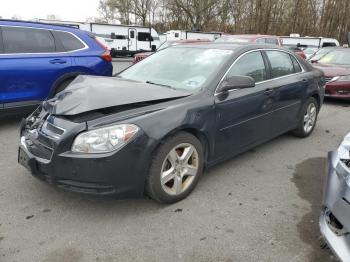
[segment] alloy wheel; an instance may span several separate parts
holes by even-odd
[[[307,108],[306,112],[304,116],[304,130],[307,134],[312,131],[313,128],[316,122],[317,113],[317,109],[315,104],[314,103],[310,103]]]
[[[199,164],[198,153],[195,147],[188,143],[183,143],[174,147],[168,154],[163,162],[162,166],[160,179],[161,185],[163,189],[167,194],[172,195],[178,195],[185,191],[193,183],[194,179],[198,172]]]

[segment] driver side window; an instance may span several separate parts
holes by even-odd
[[[252,77],[255,81],[256,83],[262,81],[267,80],[267,75],[265,66],[264,61],[262,55],[260,51],[256,51],[244,55],[238,60],[236,62],[230,70],[227,75],[227,77],[238,76],[236,75],[243,76],[248,76]]]

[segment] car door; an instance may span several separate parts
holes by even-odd
[[[287,52],[279,50],[266,50],[265,53],[269,63],[272,79],[270,80],[272,87],[275,91],[275,95],[276,99],[272,123],[271,128],[274,135],[285,133],[296,126],[298,118],[298,114],[301,106],[301,102],[305,93],[306,93],[308,81],[303,71],[301,66],[295,57]]]
[[[215,154],[217,158],[220,158],[241,152],[254,145],[266,140],[270,137],[270,127],[272,119],[272,113],[275,101],[274,97],[274,93],[267,79],[269,78],[266,61],[262,55],[261,51],[254,51],[244,54],[235,61],[225,77],[237,75],[250,76],[256,81],[255,87],[235,90],[228,92],[215,95],[215,104],[217,120],[217,132],[215,142]]]
[[[0,84],[1,102],[6,107],[18,106],[36,103],[46,98],[49,94],[49,92],[54,83],[71,65],[71,58],[64,52],[56,52],[56,44],[53,36],[50,30],[25,27],[19,27],[3,26],[1,28],[3,40],[4,53],[0,55]]]
[[[137,39],[136,35],[137,33],[136,29],[132,28],[130,28],[129,30],[128,28],[129,40],[128,45],[129,51],[136,51],[137,49]]]

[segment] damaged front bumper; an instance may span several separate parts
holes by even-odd
[[[328,177],[325,190],[323,202],[323,210],[320,217],[320,230],[326,241],[335,254],[343,261],[350,261],[350,167],[343,161],[339,155],[339,150],[328,153]]]
[[[20,143],[18,151],[18,162],[28,170],[35,177],[61,189],[82,193],[100,195],[113,195],[120,198],[133,197],[138,197],[143,195],[144,183],[147,167],[149,151],[146,150],[148,141],[142,132],[127,146],[115,152],[95,154],[80,154],[71,152],[71,146],[76,136],[88,128],[86,122],[77,123],[58,116],[52,116],[42,108],[38,108],[32,115],[22,122]]]

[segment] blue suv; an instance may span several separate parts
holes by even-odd
[[[100,43],[95,38],[92,34],[72,27],[51,25],[51,24],[18,21],[0,20],[0,116],[7,112],[17,111],[17,109],[31,108],[47,98],[53,97],[57,93],[63,90],[77,76],[83,74],[105,76],[112,76],[113,69],[111,57],[108,50]]]

